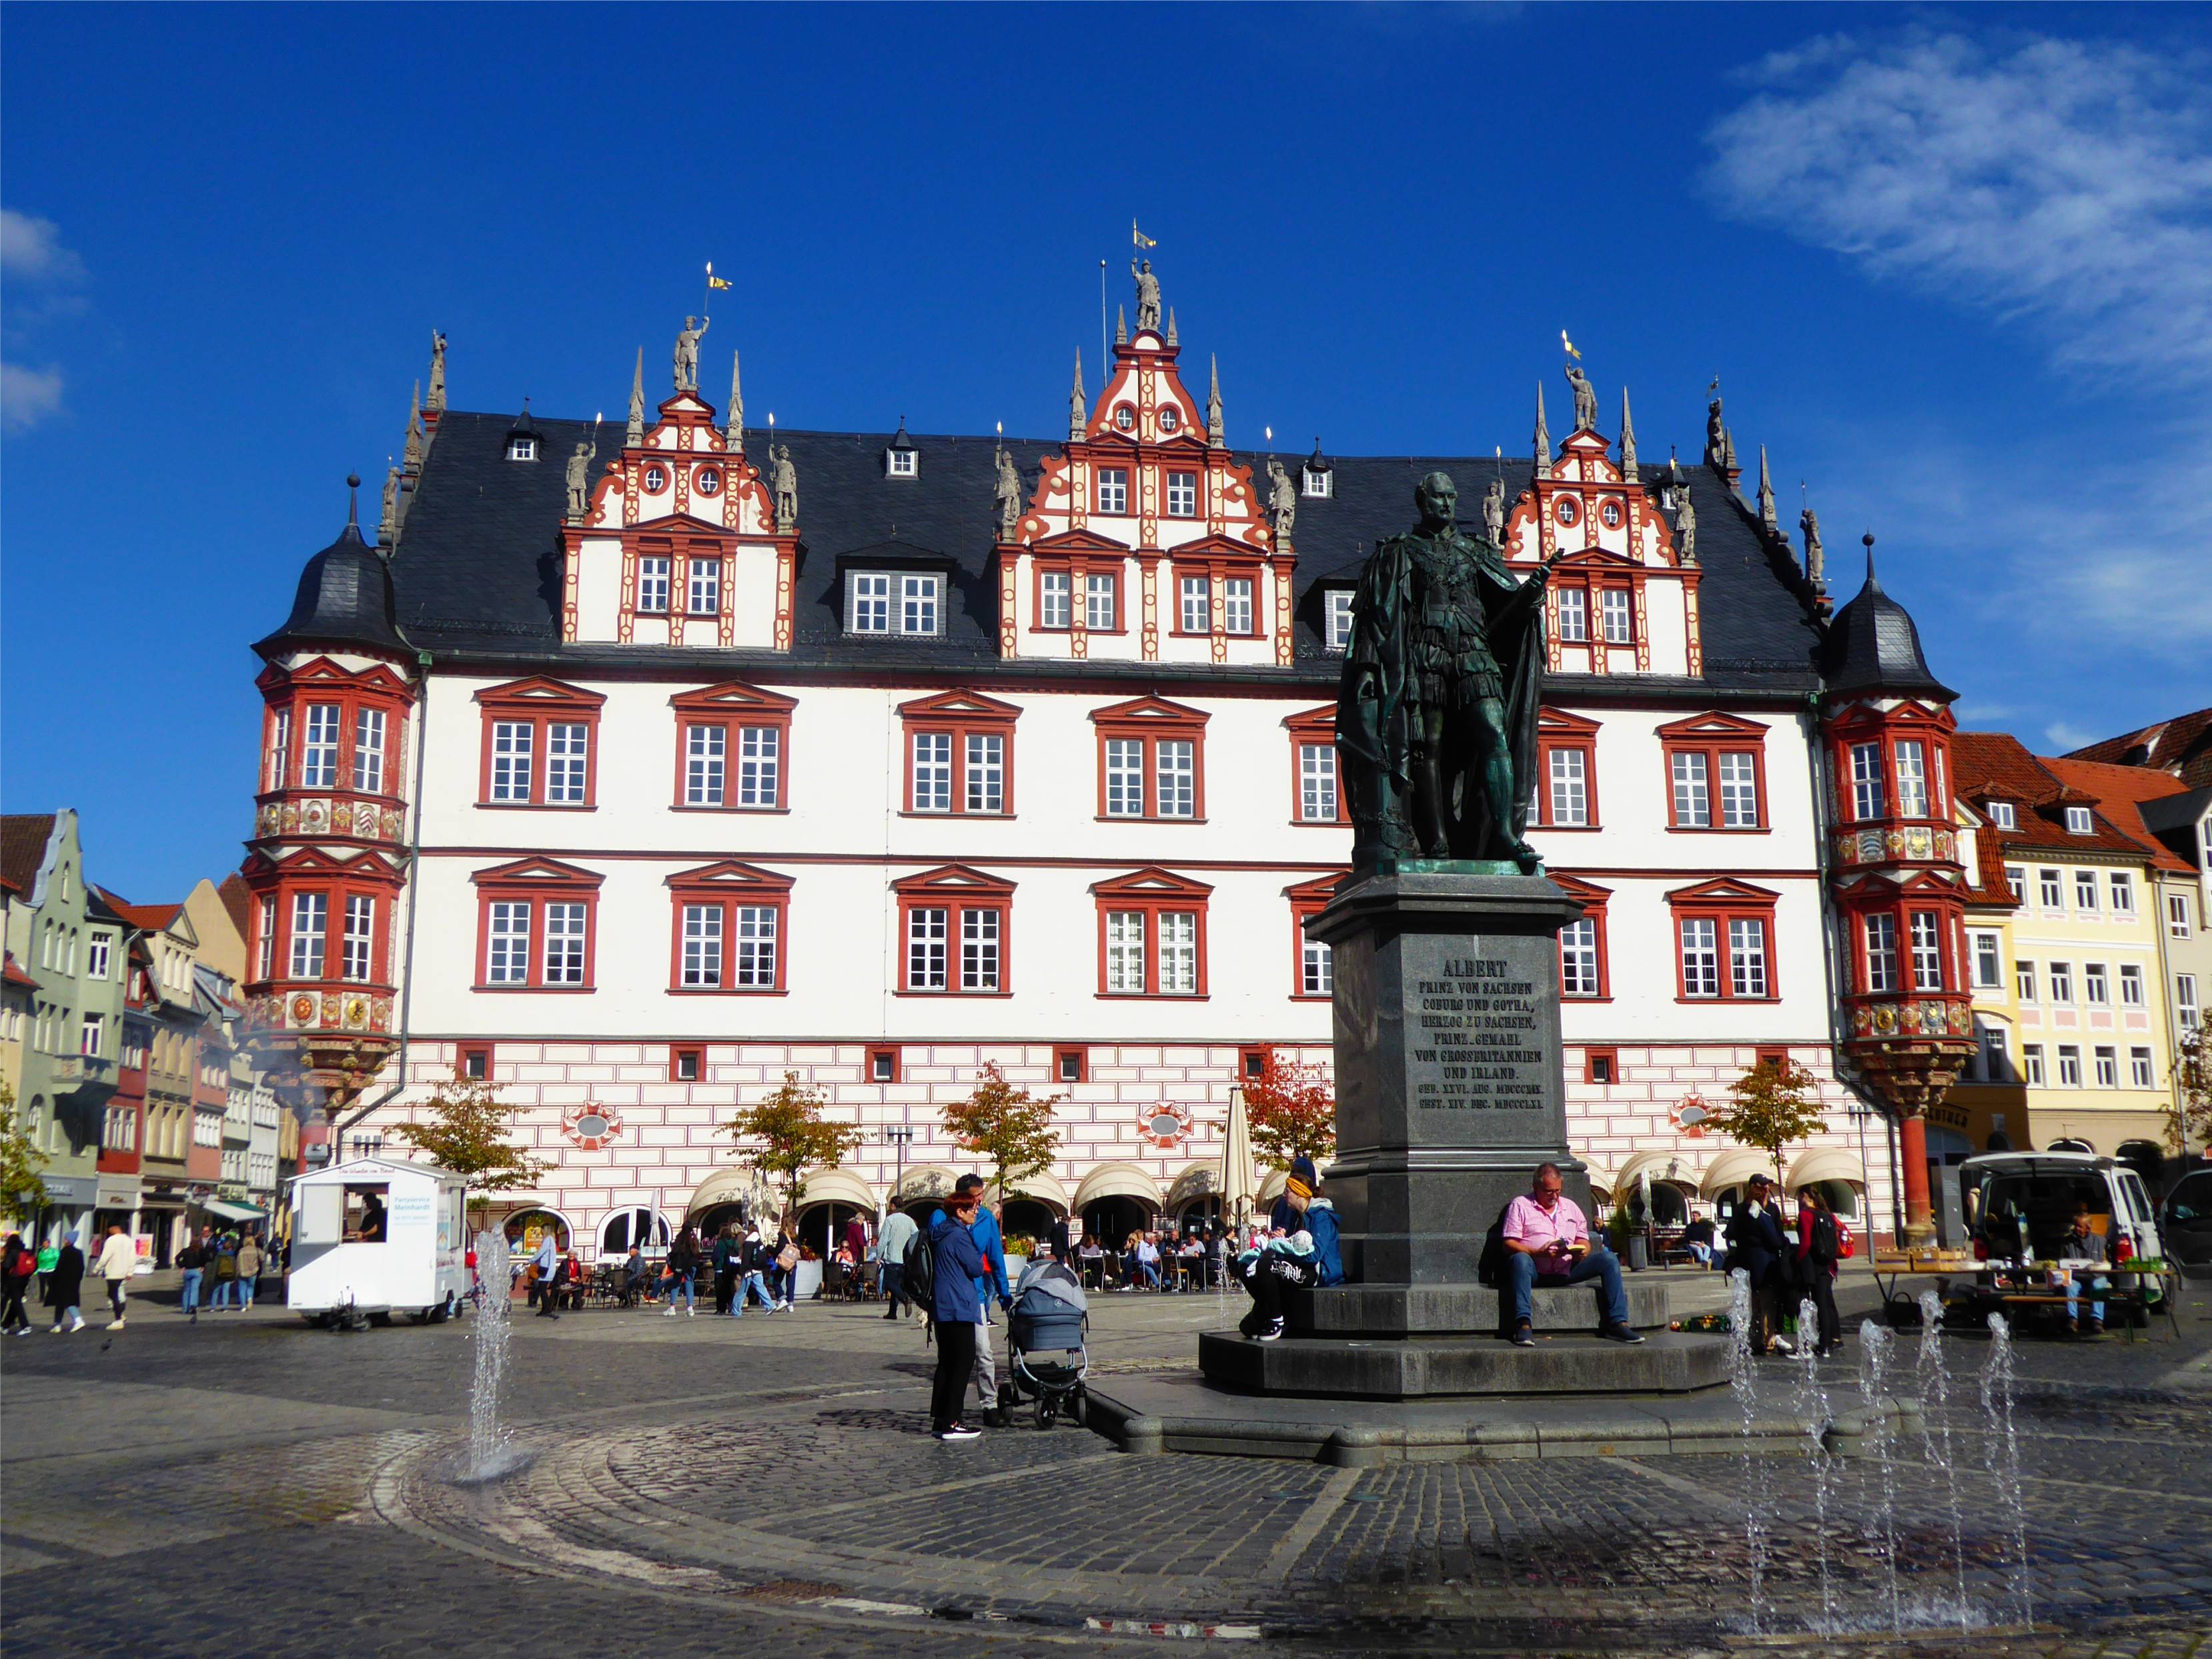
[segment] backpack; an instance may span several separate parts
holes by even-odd
[[[908,1301],[927,1312],[933,1312],[934,1249],[927,1231],[918,1227],[906,1246],[902,1260],[901,1294]]]
[[[1839,1259],[1842,1249],[1838,1222],[1831,1212],[1817,1210],[1813,1217],[1808,1255],[1812,1263],[1823,1267],[1832,1267]]]
[[[12,1277],[21,1279],[27,1279],[32,1277],[37,1267],[37,1254],[28,1250],[19,1251],[11,1270]]]
[[[1840,1241],[1838,1255],[1842,1258],[1847,1259],[1855,1255],[1856,1242],[1854,1234],[1846,1222],[1838,1218],[1836,1222]]]

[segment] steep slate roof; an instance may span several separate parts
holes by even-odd
[[[1935,678],[1927,665],[1916,625],[1903,606],[1887,595],[1879,580],[1869,546],[1865,581],[1860,592],[1836,615],[1830,625],[1822,659],[1823,679],[1830,693],[1878,690],[1904,693],[1929,693],[1950,700],[1957,695]]]
[[[0,875],[27,896],[32,892],[55,826],[56,813],[7,815],[0,817]]]
[[[1003,662],[997,652],[994,550],[994,438],[908,434],[918,457],[915,478],[886,477],[882,456],[896,434],[775,430],[797,469],[802,548],[792,652],[561,644],[558,536],[566,505],[564,459],[576,443],[592,439],[592,423],[538,417],[544,460],[506,460],[509,416],[447,410],[406,512],[392,563],[399,626],[410,641],[442,655],[536,663],[556,673],[619,663],[695,674],[763,672],[763,660],[812,665],[913,664],[968,672],[1129,675],[1133,666],[1158,679],[1274,678],[1334,682],[1338,661],[1323,649],[1321,588],[1349,584],[1378,539],[1412,527],[1413,483],[1431,469],[1453,472],[1465,510],[1474,507],[1500,463],[1480,457],[1332,457],[1334,495],[1297,501],[1295,665],[1290,669],[1115,662]],[[1702,639],[1708,687],[1788,693],[1812,690],[1818,639],[1794,560],[1759,532],[1755,516],[1720,478],[1701,467],[1685,473],[1698,512]],[[933,641],[848,637],[842,630],[841,574],[853,556],[889,542],[905,556],[941,558],[950,574],[945,635]],[[1061,441],[1007,440],[1006,447],[1031,491],[1044,457],[1064,450]],[[1509,496],[1528,486],[1531,462],[1503,462]],[[1684,684],[1640,675],[1610,682],[1622,692]],[[745,453],[757,467],[766,462],[769,434],[748,432]],[[1239,453],[1233,458],[1263,480],[1266,454]],[[598,428],[603,461],[621,432]]]
[[[2137,767],[2065,758],[2051,758],[2041,763],[2063,783],[2097,798],[2100,811],[2153,855],[2152,861],[2160,870],[2191,873],[2194,867],[2169,849],[2145,821],[2141,809],[2148,802],[2188,793],[2184,784],[2169,775]]]
[[[2191,789],[2212,785],[2212,708],[2183,714],[2144,728],[2072,751],[2069,758],[2153,769],[2172,775]]]
[[[348,522],[336,541],[310,559],[301,576],[291,612],[277,630],[255,644],[256,651],[270,659],[293,647],[341,644],[367,645],[397,653],[413,654],[394,624],[393,583],[386,560],[364,542],[350,511]]]
[[[2054,764],[2034,757],[2011,734],[1959,732],[1950,742],[1956,790],[1986,816],[1986,804],[1992,800],[2009,801],[2014,805],[2017,828],[2008,831],[1990,825],[1987,831],[2008,854],[2047,856],[2091,852],[2148,857],[2151,850],[2142,838],[2123,828],[2112,814],[2097,805],[2101,793],[2057,775]],[[2070,805],[2092,807],[2092,834],[2075,836],[2064,828],[2064,808]],[[2130,802],[2124,813],[2131,822],[2136,817]]]

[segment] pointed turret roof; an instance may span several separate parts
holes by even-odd
[[[1875,573],[1872,535],[1866,535],[1867,574],[1862,592],[1837,614],[1828,627],[1823,653],[1823,679],[1829,694],[1868,690],[1931,694],[1948,701],[1958,695],[1935,678],[1927,665],[1916,623],[1903,606],[1886,594]]]
[[[314,647],[361,647],[410,656],[414,649],[398,629],[392,582],[388,564],[360,535],[356,505],[349,492],[358,488],[358,476],[349,477],[349,504],[348,522],[336,540],[309,560],[301,577],[290,614],[276,631],[256,643],[254,650],[270,660],[290,650]]]

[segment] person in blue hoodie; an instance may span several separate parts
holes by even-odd
[[[943,1442],[975,1439],[979,1431],[964,1422],[961,1414],[974,1362],[975,1334],[981,1325],[981,1303],[978,1288],[987,1277],[985,1262],[970,1231],[980,1200],[979,1189],[957,1188],[946,1208],[933,1213],[929,1235],[933,1257],[932,1317],[938,1356],[932,1399],[932,1432]]]
[[[1006,1267],[1002,1234],[991,1206],[981,1200],[986,1183],[980,1176],[971,1173],[959,1176],[955,1188],[955,1197],[965,1193],[975,1201],[970,1232],[986,1268],[975,1280],[978,1311],[975,1322],[974,1373],[986,1423],[999,1425],[995,1360],[989,1332],[988,1309],[994,1299],[1002,1309],[1011,1309],[1011,1286]],[[940,1209],[932,1215],[932,1226],[946,1213]]]
[[[1265,1248],[1239,1255],[1236,1273],[1254,1300],[1254,1307],[1240,1324],[1242,1334],[1261,1341],[1277,1340],[1284,1333],[1283,1297],[1285,1287],[1311,1288],[1343,1283],[1338,1222],[1331,1201],[1318,1195],[1319,1177],[1312,1159],[1302,1156],[1294,1161],[1283,1195],[1270,1215],[1272,1237]]]

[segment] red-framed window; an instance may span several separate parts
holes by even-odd
[[[875,1084],[895,1085],[902,1081],[902,1056],[901,1048],[896,1045],[874,1045],[866,1048],[864,1065],[866,1081]]]
[[[258,679],[265,703],[261,784],[263,794],[285,790],[329,791],[395,800],[400,796],[404,762],[405,717],[412,696],[405,682],[387,665],[355,673],[324,658],[316,658],[288,672],[271,666]]]
[[[255,895],[252,947],[258,983],[351,985],[382,988],[390,986],[390,942],[402,884],[398,869],[376,856],[342,864],[318,853],[297,854],[279,866],[265,866],[247,877]]]
[[[488,689],[475,694],[483,712],[479,805],[587,811],[596,806],[596,736],[605,696],[540,676]]]
[[[1014,725],[1021,711],[1013,704],[965,691],[939,694],[899,705],[905,761],[904,811],[925,815],[1012,816],[1013,812]]]
[[[701,1082],[706,1078],[704,1046],[695,1044],[673,1044],[670,1046],[668,1079],[672,1082]]]
[[[1674,929],[1679,1001],[1768,1001],[1778,999],[1774,915],[1778,894],[1739,880],[1720,878],[1667,894]]]
[[[596,909],[601,875],[547,858],[529,858],[477,872],[471,878],[477,890],[479,914],[476,988],[481,991],[591,992],[594,988]]]
[[[1584,1080],[1587,1084],[1607,1087],[1620,1081],[1617,1049],[1611,1048],[1589,1048],[1584,1050]]]
[[[1087,1048],[1078,1046],[1056,1047],[1054,1052],[1054,1075],[1056,1082],[1064,1085],[1083,1084],[1089,1081],[1089,1051]]]
[[[1206,637],[1218,630],[1231,638],[1256,638],[1269,630],[1267,569],[1261,559],[1242,549],[1231,553],[1222,539],[1209,538],[1206,542],[1180,549],[1171,562],[1172,588],[1169,631],[1176,637]],[[1222,549],[1208,556],[1207,549]]]
[[[1619,649],[1641,648],[1644,642],[1644,609],[1640,580],[1620,556],[1600,555],[1593,559],[1571,559],[1553,574],[1549,592],[1554,645]]]
[[[1291,913],[1291,994],[1294,1000],[1324,1001],[1332,998],[1334,985],[1332,947],[1325,942],[1307,938],[1304,924],[1324,909],[1333,896],[1340,877],[1328,875],[1285,889]]]
[[[1117,544],[1103,544],[1032,551],[1032,632],[1120,634],[1127,632],[1127,551]]]
[[[1153,866],[1092,885],[1098,915],[1099,996],[1197,999],[1207,995],[1206,923],[1211,887]]]
[[[1532,792],[1530,823],[1547,830],[1581,830],[1599,829],[1596,749],[1597,721],[1547,708],[1539,715],[1537,775]]]
[[[1665,769],[1668,827],[1671,830],[1766,832],[1770,828],[1764,773],[1765,725],[1716,711],[1658,727]]]
[[[1585,907],[1581,916],[1562,927],[1559,937],[1560,990],[1564,999],[1582,1001],[1601,1001],[1611,999],[1607,908],[1612,890],[1557,872],[1552,879]]]
[[[483,1042],[458,1044],[455,1067],[455,1078],[465,1081],[489,1081],[491,1078],[495,1049],[493,1044]]]
[[[1948,726],[1934,717],[1870,712],[1839,723],[1832,734],[1831,758],[1840,817],[1847,823],[1904,820],[1946,823],[1949,821]]]
[[[1966,983],[1960,964],[1960,930],[1954,906],[1939,901],[1930,890],[1915,885],[1896,894],[1891,902],[1853,906],[1851,926],[1856,986],[1863,995],[1924,996],[1947,994]]]
[[[899,993],[902,994],[998,996],[1011,994],[1011,921],[1014,884],[967,866],[948,866],[894,882],[898,907],[900,954]]]
[[[1205,730],[1209,717],[1202,711],[1149,696],[1094,710],[1091,718],[1098,737],[1098,817],[1194,823],[1205,820]]]
[[[666,878],[672,904],[670,989],[672,993],[775,994],[785,991],[788,903],[793,878],[738,861],[726,860],[674,873]]]
[[[1272,1049],[1266,1046],[1245,1046],[1239,1048],[1237,1067],[1239,1081],[1249,1083],[1264,1080],[1268,1073],[1272,1061]]]
[[[673,805],[679,811],[787,811],[790,735],[794,699],[741,684],[730,683],[671,697],[677,730]]]
[[[1349,822],[1342,792],[1335,740],[1335,709],[1324,706],[1286,717],[1283,724],[1288,733],[1291,769],[1291,821],[1294,824],[1330,826]]]
[[[1754,1049],[1753,1068],[1763,1066],[1772,1066],[1778,1070],[1787,1066],[1790,1057],[1788,1048],[1777,1047],[1762,1047]]]

